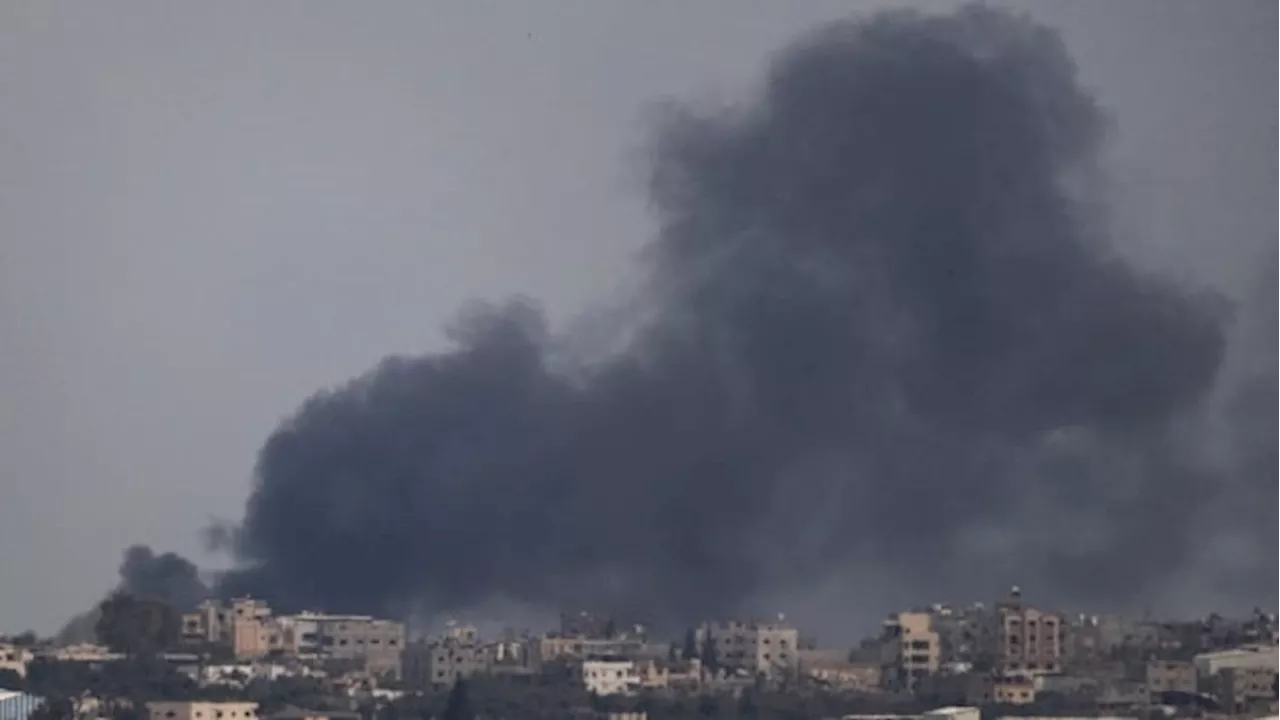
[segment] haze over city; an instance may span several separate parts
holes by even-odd
[[[855,635],[888,609],[922,601],[969,601],[1016,582],[1067,606],[1188,614],[1276,606],[1276,125],[1274,3],[1098,2],[956,3],[335,4],[99,5],[48,3],[0,6],[0,331],[8,338],[0,422],[0,574],[0,630],[52,632],[118,583],[122,551],[137,544],[191,558],[217,592],[265,595],[280,607],[396,615],[550,613],[581,600],[677,627],[724,611],[778,613],[838,637]],[[188,567],[137,551],[138,578]],[[918,7],[925,16],[875,13]]]

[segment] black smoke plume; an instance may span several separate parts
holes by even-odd
[[[145,600],[161,601],[178,613],[188,610],[213,594],[201,578],[197,566],[186,558],[171,552],[156,554],[149,546],[133,545],[125,550],[119,569],[119,582],[106,598],[122,594]],[[100,605],[69,620],[56,635],[60,643],[92,642],[96,640],[95,628],[101,615]]]
[[[639,327],[629,328],[625,347],[602,360],[573,364],[533,303],[520,300],[469,309],[453,329],[454,349],[431,356],[392,358],[342,387],[314,395],[268,439],[258,459],[256,485],[231,544],[241,567],[220,580],[222,593],[250,591],[283,606],[374,612],[460,609],[494,598],[552,608],[604,606],[672,623],[725,614],[764,594],[838,578],[854,587],[865,572],[917,599],[985,597],[1012,580],[1062,603],[1133,604],[1170,589],[1209,532],[1199,512],[1230,489],[1275,508],[1276,435],[1270,433],[1241,472],[1200,452],[1207,402],[1226,354],[1225,303],[1138,270],[1113,250],[1096,167],[1108,126],[1056,34],[1020,15],[972,6],[946,16],[893,12],[822,28],[780,54],[758,94],[739,107],[710,111],[670,108],[654,136],[651,192],[660,230],[642,258],[648,277]],[[1258,557],[1230,572],[1247,604],[1275,600],[1275,513],[1249,525],[1244,541]],[[1215,582],[1208,569],[1187,583]]]

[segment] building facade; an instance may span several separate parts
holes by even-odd
[[[1063,660],[1063,631],[1064,619],[1063,614],[1029,607],[1023,603],[1020,590],[1015,587],[1007,600],[997,606],[997,672],[1005,677],[1031,676],[1061,672]]]
[[[27,673],[27,667],[33,658],[32,652],[27,648],[8,643],[0,643],[0,670],[8,670],[14,672],[20,677],[25,678]]]
[[[882,635],[882,664],[884,683],[890,688],[908,691],[915,691],[925,679],[937,673],[940,665],[941,647],[939,635],[932,629],[932,615],[928,612],[900,612],[892,615],[884,621]]]
[[[150,702],[147,706],[149,720],[246,720],[258,717],[258,703],[238,702]]]
[[[583,661],[579,668],[580,679],[588,692],[602,696],[631,694],[637,691],[641,683],[640,674],[634,661],[619,659],[592,659]]]
[[[698,647],[705,654],[714,654],[715,665],[722,670],[741,671],[754,675],[772,678],[796,673],[799,663],[799,632],[780,618],[777,622],[735,621],[705,624],[697,630],[695,636]],[[713,653],[707,653],[708,646]]]

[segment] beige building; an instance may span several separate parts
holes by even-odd
[[[1145,670],[1145,683],[1147,691],[1153,700],[1158,700],[1161,694],[1169,692],[1192,693],[1197,692],[1197,674],[1194,664],[1190,662],[1181,662],[1152,660],[1147,663]]]
[[[1197,655],[1193,660],[1199,678],[1204,681],[1214,677],[1224,669],[1235,668],[1243,669],[1254,668],[1264,668],[1275,672],[1280,666],[1280,657],[1275,646],[1247,646],[1234,649]]]
[[[996,704],[1017,705],[1030,704],[1036,701],[1036,691],[1034,685],[1029,679],[1021,678],[997,679],[993,684],[992,691],[992,699]]]
[[[149,720],[244,720],[258,717],[258,703],[236,702],[153,702],[147,704]]]
[[[884,621],[881,650],[884,681],[887,686],[897,689],[914,691],[924,679],[938,672],[941,652],[939,635],[932,628],[932,615],[927,612],[903,612],[892,615]]]
[[[1256,712],[1269,709],[1275,701],[1278,678],[1277,673],[1274,669],[1263,667],[1231,667],[1222,669],[1213,679],[1210,688],[1227,712],[1237,714]]]
[[[715,653],[715,664],[722,670],[742,671],[771,678],[797,671],[799,662],[799,635],[797,629],[787,624],[781,618],[776,622],[734,621],[705,624],[695,632],[695,638],[699,648],[705,648],[707,642],[711,642]]]
[[[225,606],[213,601],[204,601],[197,609],[182,616],[182,637],[185,644],[192,645],[216,645],[228,648],[237,660],[250,660],[260,658],[274,651],[285,652],[286,648],[279,628],[275,625],[269,605],[261,600],[246,597],[233,599]]]
[[[1020,591],[1015,587],[1006,601],[997,606],[997,672],[1003,676],[1031,676],[1061,672],[1063,664],[1063,633],[1064,619],[1063,614],[1029,607],[1023,604]]]
[[[27,667],[33,658],[31,651],[25,647],[21,647],[8,643],[0,643],[0,670],[9,670],[14,672],[19,676],[25,678],[27,673]]]
[[[224,606],[212,601],[204,602],[194,611],[183,615],[181,632],[185,643],[192,645],[215,645],[227,648],[238,661],[254,660],[273,654],[357,663],[363,671],[376,675],[400,676],[405,633],[403,623],[366,616],[336,615],[309,613],[287,616],[273,616],[271,609],[264,601],[251,598],[237,598]]]

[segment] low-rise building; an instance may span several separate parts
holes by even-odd
[[[877,663],[857,663],[846,660],[830,659],[816,659],[804,663],[801,668],[804,675],[818,684],[836,690],[865,692],[875,690],[881,686],[882,669]]]
[[[26,720],[44,705],[45,700],[41,697],[21,692],[0,689],[0,718],[18,720]]]
[[[1275,672],[1280,665],[1276,646],[1247,646],[1229,650],[1199,654],[1195,656],[1193,662],[1201,682],[1205,682],[1214,677],[1222,670],[1230,668],[1246,669],[1251,668],[1265,668]]]
[[[1037,695],[1033,680],[1029,678],[1017,677],[1005,677],[994,680],[992,688],[992,701],[997,704],[1014,705],[1021,705],[1034,703]]]
[[[582,662],[579,668],[580,678],[583,684],[589,692],[599,696],[632,694],[638,690],[641,684],[640,676],[634,661],[622,659],[589,659]]]
[[[258,704],[250,702],[210,702],[187,701],[183,702],[152,702],[147,704],[148,716],[149,720],[245,720],[258,717]]]
[[[26,678],[28,665],[34,657],[29,648],[7,643],[0,643],[0,671],[8,670],[14,672],[20,677]]]

